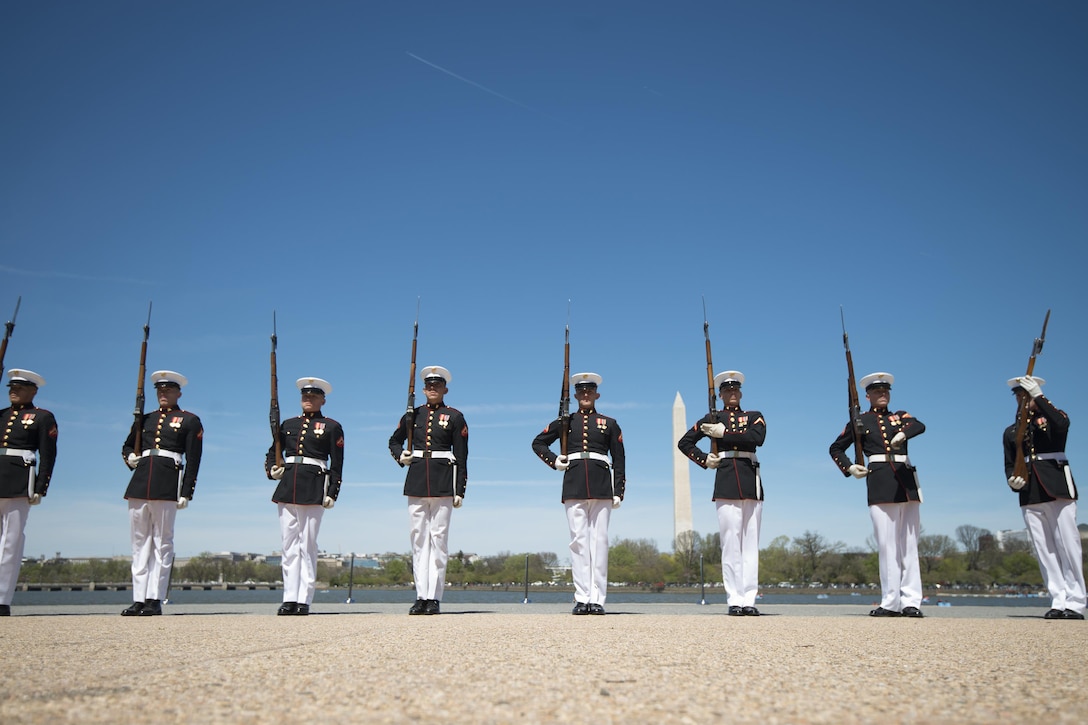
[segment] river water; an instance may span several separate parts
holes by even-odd
[[[131,602],[131,592],[124,591],[15,591],[13,606],[54,605],[124,605]],[[171,590],[170,601],[179,604],[230,604],[277,603],[282,600],[282,591],[264,589],[208,590]],[[879,602],[879,593],[875,591],[851,594],[767,593],[757,602],[760,606],[777,604],[790,605],[814,604],[875,605]],[[686,589],[659,593],[613,588],[608,591],[608,604],[678,604],[689,603],[697,605],[705,601],[699,589]],[[985,596],[942,594],[939,598],[931,595],[924,605],[935,606],[939,603],[951,606],[1049,607],[1049,598],[1036,596]],[[525,596],[524,590],[510,589],[481,590],[477,589],[466,590],[446,588],[443,604],[523,603]],[[351,596],[355,603],[398,603],[415,601],[414,589],[373,589],[353,589]],[[569,589],[553,591],[545,590],[529,591],[529,603],[567,603],[573,600],[573,593]],[[313,603],[344,603],[348,598],[348,589],[317,590]],[[706,604],[725,604],[725,592],[720,588],[707,588],[705,595]]]

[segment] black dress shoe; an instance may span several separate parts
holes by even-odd
[[[760,616],[760,613],[756,607],[752,606],[746,606],[742,608],[743,615],[748,616]]]
[[[417,599],[410,609],[409,612],[410,615],[419,615],[423,614],[424,609],[426,605],[427,600],[421,599]]]
[[[277,616],[287,616],[295,614],[298,606],[297,602],[285,602],[277,609]]]
[[[922,612],[918,607],[908,606],[903,609],[901,614],[905,617],[918,618],[923,618],[924,616]]]
[[[730,616],[744,616],[743,606],[729,606],[727,613]]]
[[[297,616],[306,616],[310,614],[310,605],[302,603],[298,603],[296,608],[293,614]]]
[[[1063,618],[1065,619],[1084,620],[1085,618],[1084,614],[1075,611],[1070,609],[1066,609],[1063,613]]]
[[[1065,614],[1063,610],[1056,609],[1052,608],[1044,614],[1044,619],[1065,619]]]
[[[10,616],[11,611],[10,609],[10,605],[0,605],[0,616]]]
[[[605,610],[603,605],[597,604],[587,604],[587,611],[589,615],[605,615]]]
[[[438,600],[425,600],[425,603],[422,614],[427,615],[436,615],[440,614],[440,604]]]
[[[121,612],[121,616],[136,616],[140,614],[145,605],[141,600],[140,602],[135,602]]]
[[[876,617],[898,617],[902,616],[900,612],[886,609],[878,606],[876,609],[870,611],[869,616]]]
[[[145,601],[143,607],[138,614],[138,616],[158,616],[162,614],[161,600],[150,599]]]
[[[572,611],[572,615],[587,615],[589,612],[587,603],[577,602],[574,607]]]

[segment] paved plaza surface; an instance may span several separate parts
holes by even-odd
[[[406,604],[321,604],[310,617],[276,617],[270,604],[167,605],[162,617],[119,617],[119,606],[15,606],[11,618],[0,618],[0,662],[6,683],[0,702],[0,723],[92,722],[111,723],[472,722],[889,723],[1087,722],[1088,710],[1083,664],[1088,645],[1088,621],[1044,621],[1043,611],[1018,607],[928,607],[925,619],[878,619],[867,616],[868,605],[766,605],[761,617],[727,617],[724,605],[612,604],[606,617],[572,617],[566,604],[448,606],[436,617],[408,617]]]

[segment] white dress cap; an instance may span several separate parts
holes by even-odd
[[[1008,380],[1007,383],[1009,387],[1014,389],[1019,387],[1019,380],[1023,377],[1030,377],[1041,387],[1046,383],[1045,379],[1037,376],[1020,376]]]
[[[9,383],[9,387],[13,384],[31,384],[37,387],[45,386],[45,382],[44,378],[36,373],[23,369],[12,369],[8,371]]]
[[[425,366],[421,372],[421,379],[425,381],[431,378],[440,378],[447,384],[451,382],[451,374],[446,368],[439,366]]]
[[[866,390],[873,385],[884,385],[890,388],[894,381],[894,376],[886,372],[875,372],[863,377],[860,382],[861,387]]]
[[[588,385],[599,386],[603,380],[601,376],[595,373],[588,372],[572,374],[570,381],[576,387],[580,385]]]
[[[717,374],[714,379],[714,385],[716,389],[720,389],[722,385],[728,383],[736,385],[738,387],[743,384],[745,378],[742,372],[733,370],[729,370]]]
[[[187,378],[179,373],[168,370],[161,370],[151,373],[151,378],[153,385],[174,384],[180,387],[187,385]]]
[[[296,384],[300,391],[304,391],[308,389],[320,390],[325,395],[331,392],[332,388],[330,383],[323,379],[314,377],[305,377],[297,379]]]

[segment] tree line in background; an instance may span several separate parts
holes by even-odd
[[[956,537],[922,534],[919,539],[919,554],[923,585],[977,589],[1039,589],[1042,585],[1040,572],[1028,541],[1006,541],[1000,549],[992,545],[993,538],[987,530],[964,524],[956,529]],[[871,542],[869,552],[848,551],[842,542],[831,542],[818,533],[807,531],[797,537],[778,536],[760,551],[760,584],[765,587],[788,586],[856,587],[879,583],[877,554]],[[721,583],[719,534],[701,535],[690,531],[675,540],[673,553],[661,552],[651,539],[620,539],[612,543],[609,554],[609,581],[647,589]],[[569,569],[561,569],[556,553],[502,553],[473,559],[459,552],[450,556],[447,571],[447,587],[472,586],[517,587],[528,583],[570,585]],[[32,583],[128,582],[131,576],[129,561],[121,559],[94,559],[84,562],[59,559],[24,562],[18,581]],[[205,552],[174,569],[173,582],[209,583],[280,582],[280,566],[256,561],[230,561]],[[318,580],[334,587],[406,586],[412,581],[410,555],[388,556],[381,568],[356,566],[353,570],[321,562],[318,567]]]

